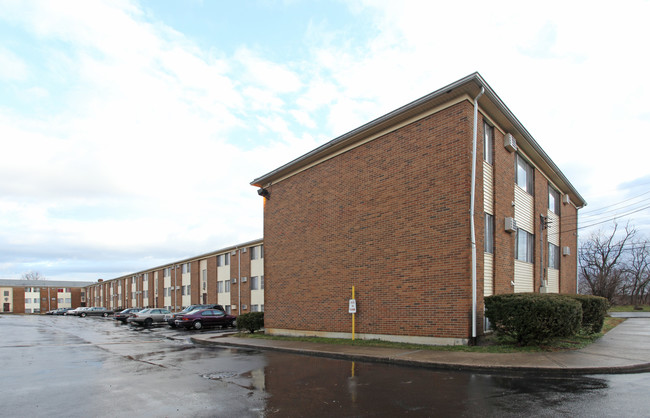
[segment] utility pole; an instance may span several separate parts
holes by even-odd
[[[549,218],[541,214],[540,215],[540,293],[547,293],[546,281],[545,280],[546,264],[544,261],[544,238],[543,231],[549,227],[551,220],[550,222]]]

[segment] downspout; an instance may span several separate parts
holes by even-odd
[[[237,248],[238,258],[238,313],[237,311],[238,317],[241,313],[241,283],[241,253],[242,255],[241,249]]]
[[[475,229],[474,214],[475,199],[476,179],[476,164],[477,142],[478,99],[482,96],[485,90],[482,86],[481,90],[474,100],[473,140],[472,157],[472,170],[471,187],[470,210],[471,247],[472,255],[471,265],[472,281],[472,344],[476,344],[477,330],[476,332],[477,312],[477,255]]]

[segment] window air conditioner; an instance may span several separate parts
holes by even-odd
[[[247,277],[243,277],[242,279],[242,283],[246,283],[247,281]]]
[[[516,232],[518,228],[515,219],[511,217],[506,217],[505,220],[505,231],[508,232]]]
[[[517,150],[517,147],[516,140],[512,134],[509,133],[505,135],[504,140],[504,146],[509,152],[513,152]]]
[[[563,196],[562,200],[564,204],[569,204],[570,202],[570,196],[567,194],[563,195]]]
[[[571,254],[570,247],[566,246],[564,246],[562,250],[563,255],[566,256],[570,255]]]
[[[236,256],[237,254],[237,252],[236,251],[232,251],[231,254],[232,256]]]
[[[232,284],[236,284],[237,283],[237,279],[235,278],[232,279]]]
[[[247,252],[247,248],[245,247],[241,249],[242,253],[246,253]]]

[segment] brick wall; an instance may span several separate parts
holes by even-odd
[[[346,308],[352,285],[356,286],[357,309],[356,331],[360,333],[397,334],[416,336],[467,338],[470,327],[471,299],[469,222],[471,143],[473,105],[464,101],[320,164],[269,187],[271,195],[265,206],[265,323],[268,328],[349,332],[351,320]]]
[[[578,231],[576,230],[578,217],[578,210],[571,204],[567,204],[561,203],[560,211],[561,215],[560,223],[561,227],[560,236],[560,281],[559,285],[561,293],[568,293],[573,294],[577,293],[576,283],[577,267],[578,243]],[[570,249],[570,256],[562,256],[562,248],[567,245]]]

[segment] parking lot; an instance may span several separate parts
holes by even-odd
[[[513,417],[526,415],[545,416],[647,416],[649,381],[647,373],[626,375],[574,376],[547,378],[522,374],[500,375],[432,370],[383,364],[365,363],[284,353],[197,346],[190,342],[191,335],[232,332],[228,330],[189,331],[162,326],[146,328],[123,325],[109,318],[56,317],[41,315],[0,315],[0,368],[3,386],[0,395],[0,416],[61,417],[111,416],[156,417],[363,416],[452,416]]]

